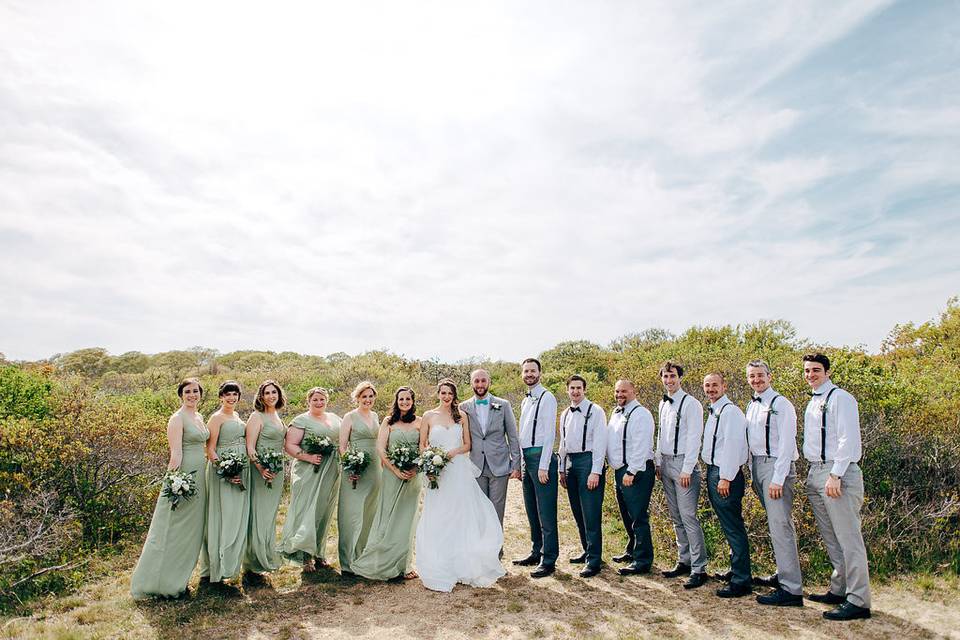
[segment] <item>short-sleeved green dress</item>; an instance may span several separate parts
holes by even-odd
[[[175,414],[180,416],[183,426],[181,472],[193,473],[198,490],[195,495],[179,504],[173,511],[169,500],[162,496],[158,497],[151,523],[143,549],[131,579],[131,595],[138,600],[152,596],[177,597],[185,591],[198,560],[203,543],[206,511],[205,446],[209,433],[200,418],[182,409]]]
[[[363,550],[366,545],[377,509],[381,479],[381,464],[376,449],[376,441],[378,433],[378,416],[372,412],[373,427],[367,425],[357,413],[350,414],[351,426],[350,445],[367,452],[371,455],[371,462],[360,476],[355,489],[347,474],[343,474],[340,485],[338,511],[338,527],[339,531],[338,552],[341,571],[352,572],[352,562]]]
[[[406,481],[400,480],[388,467],[383,467],[379,504],[367,545],[351,565],[357,575],[376,580],[390,580],[411,571],[413,556],[412,548],[421,487],[421,480],[419,474]],[[415,429],[403,429],[393,424],[389,436],[387,449],[402,444],[407,444],[417,450],[419,443],[419,431]]]
[[[281,537],[280,552],[288,560],[301,565],[310,555],[325,562],[326,537],[337,498],[341,468],[336,447],[318,466],[299,460],[294,461],[291,471],[291,499]],[[327,436],[337,448],[339,441],[340,418],[332,413],[325,413],[329,425],[314,418],[307,412],[297,416],[290,426],[304,429],[304,435]]]
[[[279,568],[281,559],[278,552],[276,540],[276,525],[278,512],[284,486],[284,475],[281,471],[273,480],[270,488],[254,466],[249,490],[251,502],[244,566],[244,570],[259,573],[271,572]],[[259,453],[268,450],[283,451],[285,428],[279,416],[275,413],[258,412],[261,418],[262,426],[254,449]]]

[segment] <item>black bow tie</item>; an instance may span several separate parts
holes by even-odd
[[[581,412],[581,411],[580,407],[571,407],[570,410],[572,412]]]
[[[532,393],[530,392],[526,392],[526,397],[532,397]]]
[[[615,409],[615,413],[623,413],[624,409],[624,407],[618,407]]]
[[[674,402],[673,398],[668,395],[664,394],[663,397],[663,401],[666,402],[672,403]]]
[[[712,415],[714,414],[714,409],[711,405],[711,407],[708,407],[708,412],[711,416]]]
[[[761,402],[761,397],[759,396],[754,396],[751,401],[752,402]]]
[[[816,396],[820,396],[823,394],[820,392],[808,392],[808,395],[812,397]]]

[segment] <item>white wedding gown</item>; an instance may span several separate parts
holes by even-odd
[[[499,559],[499,553],[503,543],[503,532],[494,506],[482,492],[475,478],[475,467],[466,453],[455,457],[440,473],[437,489],[429,489],[429,481],[424,481],[423,511],[416,531],[416,561],[417,571],[424,586],[431,590],[449,592],[458,583],[479,587],[490,587],[505,573]],[[461,424],[447,426],[435,425],[430,428],[429,444],[449,450],[463,446]]]

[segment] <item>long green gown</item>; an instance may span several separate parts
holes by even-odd
[[[421,485],[420,475],[406,481],[400,480],[389,468],[383,467],[379,506],[368,542],[360,555],[351,563],[355,574],[375,580],[389,580],[411,571],[413,555],[412,550],[416,516],[418,511]],[[401,444],[408,444],[417,450],[419,443],[419,430],[403,430],[394,425],[389,434],[388,449]]]
[[[376,449],[376,441],[378,433],[378,416],[372,412],[373,428],[367,425],[357,413],[352,413],[351,418],[352,429],[349,442],[355,447],[371,454],[371,461],[360,477],[355,489],[347,474],[343,474],[339,493],[338,516],[339,539],[338,552],[341,571],[352,572],[352,562],[363,550],[367,542],[377,508],[381,481],[381,464]]]
[[[287,559],[301,565],[310,555],[325,562],[326,534],[331,521],[338,492],[338,486],[341,470],[337,448],[325,456],[317,469],[313,464],[299,460],[294,461],[291,472],[291,499],[281,537],[280,552]],[[340,417],[327,412],[330,427],[314,418],[307,412],[296,417],[290,425],[304,429],[304,435],[327,436],[337,447],[339,442]]]
[[[245,551],[250,510],[251,466],[247,466],[240,477],[246,491],[217,475],[215,463],[209,462],[206,469],[208,500],[206,545],[201,557],[201,575],[208,576],[212,583],[239,576]],[[246,455],[245,434],[245,424],[235,415],[221,423],[215,452],[220,457],[229,452]]]
[[[180,502],[175,511],[166,497],[159,496],[143,549],[131,579],[131,594],[136,600],[152,596],[176,597],[184,592],[196,565],[203,544],[206,509],[205,464],[205,446],[209,434],[202,422],[198,422],[186,411],[181,410],[177,412],[183,423],[181,472],[194,472],[198,492],[189,499]]]
[[[271,572],[279,568],[281,560],[277,550],[276,535],[276,522],[284,485],[284,476],[281,471],[272,481],[272,489],[266,483],[254,466],[249,489],[251,504],[244,564],[244,570],[259,573]],[[262,425],[255,448],[258,453],[270,449],[282,452],[285,433],[285,427],[277,414],[258,412],[261,418]]]

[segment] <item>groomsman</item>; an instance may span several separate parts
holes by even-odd
[[[751,360],[746,367],[747,381],[755,392],[746,409],[747,439],[750,452],[753,489],[765,510],[768,522],[768,528],[778,572],[766,581],[776,588],[768,594],[756,596],[760,604],[778,606],[803,606],[802,581],[796,534],[792,513],[796,476],[795,461],[798,457],[796,441],[797,423],[796,411],[792,403],[772,389],[770,367],[762,360]]]
[[[507,400],[489,394],[490,374],[482,368],[471,372],[471,385],[474,392],[474,397],[459,404],[460,410],[469,416],[472,446],[470,453],[471,461],[482,471],[477,481],[481,489],[494,505],[502,526],[509,478],[520,479],[520,449],[516,421],[511,405]]]
[[[752,593],[752,580],[748,540],[742,514],[742,503],[745,487],[745,481],[741,466],[747,461],[746,422],[743,412],[727,398],[725,380],[722,374],[714,372],[707,375],[703,381],[704,393],[710,404],[704,430],[701,458],[707,466],[707,485],[709,499],[731,550],[731,581],[715,593],[720,597],[727,598],[741,597]]]
[[[602,507],[605,486],[606,418],[604,409],[585,398],[586,380],[577,374],[567,379],[567,391],[571,404],[560,416],[561,438],[559,448],[559,481],[566,489],[569,501],[578,529],[583,553],[570,559],[570,563],[586,565],[579,575],[583,577],[591,577],[600,572],[602,548]]]
[[[661,572],[664,577],[677,577],[689,574],[689,578],[683,586],[689,589],[701,586],[707,581],[706,569],[707,559],[703,532],[696,515],[701,487],[699,470],[697,465],[703,430],[703,406],[680,387],[684,371],[681,365],[667,360],[660,368],[661,380],[666,392],[659,405],[659,423],[658,444],[655,456],[656,474],[662,481],[670,515],[674,526],[678,549],[678,562],[673,569]]]
[[[833,568],[829,590],[826,594],[809,596],[809,600],[838,605],[835,609],[824,612],[823,617],[832,620],[847,620],[870,617],[871,599],[866,551],[861,529],[861,511],[864,494],[862,473],[858,465],[862,452],[858,405],[852,395],[833,384],[830,378],[830,362],[827,356],[818,353],[803,355],[804,376],[811,389],[811,399],[805,410],[803,452],[810,465],[806,486],[806,492]]]
[[[522,449],[523,469],[522,475],[524,503],[531,532],[532,549],[528,557],[514,561],[518,566],[537,566],[531,573],[532,578],[542,578],[554,573],[559,550],[557,519],[558,473],[558,457],[553,452],[557,426],[557,402],[553,394],[540,384],[541,366],[537,359],[527,358],[521,364],[522,379],[529,389],[521,405],[520,430],[520,445]]]
[[[628,538],[625,554],[615,557],[614,561],[630,563],[618,571],[622,575],[648,574],[652,570],[654,555],[649,520],[649,503],[655,480],[655,472],[653,460],[653,443],[654,423],[652,413],[637,402],[635,386],[631,380],[621,379],[616,382],[614,394],[617,406],[610,418],[607,437],[607,455],[611,466],[615,471],[616,496],[620,512]]]

